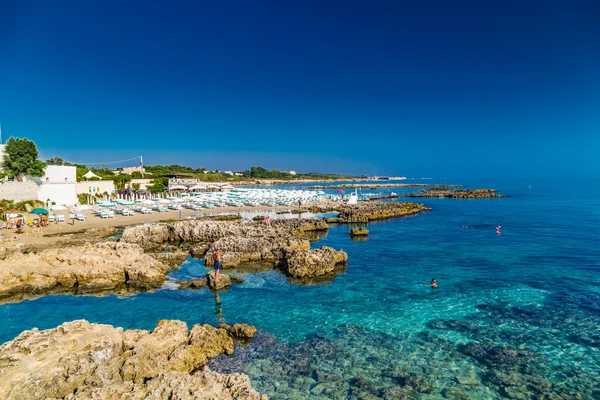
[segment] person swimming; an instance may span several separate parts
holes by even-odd
[[[433,288],[437,288],[438,285],[437,284],[436,279],[432,279],[431,282],[430,286]]]

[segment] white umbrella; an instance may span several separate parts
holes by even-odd
[[[169,204],[170,202],[171,201],[166,199],[163,199],[159,200],[159,203],[164,204]]]

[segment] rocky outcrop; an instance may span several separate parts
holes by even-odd
[[[18,337],[0,346],[0,398],[20,400],[57,398],[72,399],[126,398],[181,399],[228,399],[265,400],[251,386],[248,376],[241,374],[223,374],[212,372],[205,366],[209,360],[220,354],[233,354],[235,340],[248,341],[257,331],[246,325],[225,326],[216,328],[208,325],[194,325],[189,332],[186,323],[179,321],[160,321],[152,332],[140,330],[125,330],[108,325],[90,324],[85,319],[66,323],[54,329],[40,331],[35,329],[21,333]]]
[[[286,249],[310,249],[310,243],[307,239],[297,238],[290,235],[279,235],[275,232],[267,232],[260,236],[240,237],[227,237],[215,241],[205,255],[205,265],[210,266],[214,266],[215,254],[217,249],[221,249],[222,259],[221,264],[223,268],[231,268],[251,264],[266,264],[274,266],[281,260]]]
[[[428,190],[419,190],[418,193],[409,193],[405,195],[406,197],[425,198],[500,198],[505,196],[496,192],[495,189],[483,189],[465,190],[441,188],[432,188]]]
[[[207,286],[208,282],[207,277],[202,277],[204,278],[191,278],[190,280],[186,281],[178,281],[177,284],[178,285],[180,289],[189,289],[187,288],[196,289],[200,289],[206,286]]]
[[[43,250],[38,253],[14,253],[4,259],[0,271],[0,301],[14,301],[49,293],[61,293],[68,292],[78,294],[85,293],[124,292],[131,290],[148,290],[161,287],[170,268],[146,254],[137,245],[109,242],[102,243]]]
[[[319,249],[313,250],[294,250],[286,252],[285,257],[282,263],[282,267],[287,274],[295,278],[311,278],[331,274],[336,270],[336,266],[345,264],[348,258],[347,254],[343,251],[337,251],[330,247],[323,246]]]
[[[350,229],[350,235],[351,237],[366,236],[370,233],[369,232],[366,228],[357,227]]]
[[[215,280],[215,272],[209,272],[206,276],[209,288],[217,291],[225,289],[230,288],[232,284],[231,278],[227,275],[223,274],[219,274],[218,280]]]
[[[127,227],[122,234],[121,242],[136,244],[148,249],[170,243],[183,243],[194,244],[213,243],[219,239],[228,237],[247,238],[273,237],[277,236],[286,237],[327,230],[327,224],[323,221],[311,219],[274,219],[271,224],[273,229],[269,229],[262,223],[247,221],[224,221],[196,220],[178,221],[173,223],[149,224]]]
[[[361,202],[352,205],[345,203],[338,203],[330,202],[311,207],[311,212],[317,213],[330,212],[335,211],[340,213],[336,219],[328,219],[328,222],[335,223],[365,223],[373,221],[416,214],[423,211],[430,211],[431,209],[422,204],[407,202],[389,202],[369,201],[367,202]]]

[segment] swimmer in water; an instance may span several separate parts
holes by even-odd
[[[437,288],[438,284],[437,286],[437,283],[435,279],[432,279],[431,282],[430,286],[433,288]]]
[[[502,233],[500,231],[501,227],[499,224],[496,228],[496,233],[498,234]]]

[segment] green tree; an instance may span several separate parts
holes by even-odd
[[[1,164],[5,175],[15,177],[20,181],[25,174],[33,177],[40,177],[44,175],[45,164],[40,160],[38,151],[34,142],[24,138],[23,139],[10,137],[6,143],[4,156]]]

